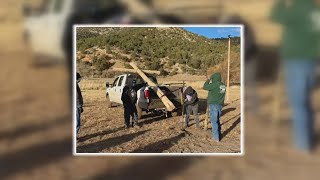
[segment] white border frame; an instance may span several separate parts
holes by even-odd
[[[73,129],[72,127],[73,136],[72,142],[73,142],[72,152],[74,156],[244,156],[245,152],[244,147],[244,104],[244,55],[244,26],[241,24],[216,25],[210,24],[203,24],[199,25],[191,24],[177,25],[179,24],[157,25],[153,24],[135,25],[121,25],[117,24],[95,25],[88,24],[86,25],[74,25],[73,28],[73,54],[72,52],[73,58],[73,73],[76,74],[76,29],[79,27],[239,27],[241,31],[240,36],[241,48],[240,46],[241,51],[240,70],[241,78],[240,76],[241,81],[240,90],[241,91],[240,96],[241,119],[240,123],[241,127],[240,138],[240,153],[80,153],[76,152],[76,77],[74,74],[73,76]]]

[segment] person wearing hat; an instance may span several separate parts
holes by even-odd
[[[81,91],[78,83],[80,82],[81,78],[80,74],[77,71],[76,76],[76,96],[77,94],[76,99],[76,115],[77,121],[76,126],[77,134],[79,133],[80,125],[81,124],[80,119],[81,114],[83,111],[83,99]]]

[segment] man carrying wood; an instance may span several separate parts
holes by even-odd
[[[226,89],[226,87],[221,80],[221,74],[219,73],[215,73],[211,75],[211,77],[204,84],[203,88],[204,90],[208,90],[208,104],[210,112],[210,119],[212,126],[212,132],[213,138],[216,142],[221,140],[221,132],[220,117],[222,112],[222,108],[224,104],[225,95]]]

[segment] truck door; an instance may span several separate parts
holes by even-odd
[[[27,33],[28,34],[32,49],[35,53],[36,54],[45,54],[49,52],[50,48],[49,49],[50,40],[46,40],[50,38],[50,34],[47,30],[48,20],[50,15],[49,14],[51,6],[51,1],[47,0],[42,2],[40,8],[34,9],[34,14],[32,14],[28,17],[26,18],[25,25],[25,29]]]
[[[51,40],[49,42],[52,47],[50,49],[52,50],[50,51],[55,50],[54,54],[51,55],[53,56],[63,60],[64,57],[64,53],[62,45],[63,39],[63,35],[65,28],[66,22],[71,13],[72,9],[72,5],[73,1],[69,0],[70,1],[60,0],[52,0],[52,6],[49,17],[48,22],[48,27],[45,29],[49,32],[50,36],[51,37],[47,37]]]
[[[115,89],[116,93],[115,91],[116,97],[115,95],[116,99],[116,102],[122,104],[121,96],[122,94],[123,89],[125,85],[125,76],[121,76],[120,75],[119,80],[117,84],[117,87]]]
[[[30,42],[34,52],[37,54],[44,55],[51,57],[55,59],[60,59],[64,58],[64,54],[62,49],[62,40],[65,27],[68,17],[71,13],[73,0],[66,1],[64,0],[44,0],[38,13],[38,15],[33,15],[30,17],[28,17],[25,23],[26,30],[30,40]]]
[[[111,88],[110,87],[109,96],[111,102],[116,102],[116,91],[117,85],[119,78],[118,76],[114,81]]]

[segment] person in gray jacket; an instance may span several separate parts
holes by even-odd
[[[199,99],[196,91],[190,86],[189,86],[184,90],[183,95],[184,101],[184,105],[186,112],[185,122],[184,126],[185,128],[189,126],[189,120],[191,113],[192,112],[193,112],[194,118],[196,124],[196,128],[199,128],[199,122],[198,109],[198,105]]]

